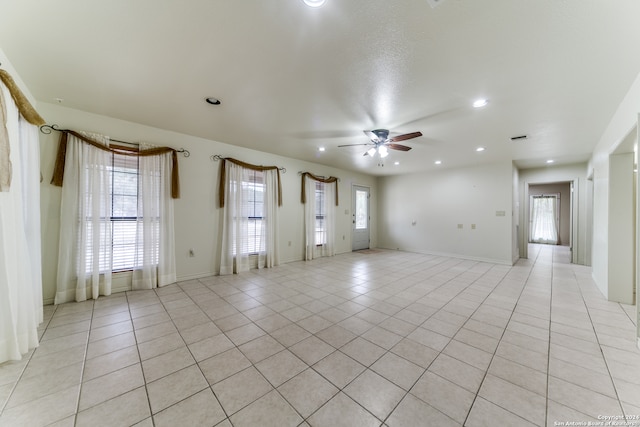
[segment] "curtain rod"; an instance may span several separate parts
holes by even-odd
[[[72,132],[68,129],[61,129],[55,124],[52,125],[44,125],[40,126],[40,132],[44,134],[50,134],[54,131],[63,132]],[[182,153],[184,157],[190,157],[190,152],[183,148],[173,150],[177,152]],[[139,144],[126,141],[110,138],[109,139],[110,141],[123,143],[128,144],[137,145]]]
[[[224,160],[228,158],[218,154],[215,154],[210,156],[211,161],[215,161]],[[278,168],[282,173],[286,173],[286,168],[284,167],[278,167]]]
[[[323,179],[327,179],[332,177],[329,176],[329,177],[322,175],[320,175],[312,173],[313,175]],[[305,173],[309,173],[311,172],[299,171],[298,170],[298,175],[301,175]],[[340,181],[340,179],[339,177],[335,178],[339,181]]]

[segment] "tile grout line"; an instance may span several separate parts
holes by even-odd
[[[144,386],[146,398],[149,409],[149,417],[151,420],[153,426],[155,426],[155,421],[153,415],[152,408],[145,375],[142,363],[142,358],[140,352],[138,338],[133,318],[131,311],[131,305],[129,299],[129,294],[130,290],[125,292],[125,297],[127,304],[127,309],[132,326],[132,332],[134,337],[136,349],[140,365],[140,369],[142,373],[142,377],[144,382]],[[163,308],[166,312],[164,305],[155,291],[155,289],[152,289],[154,293],[158,299],[160,304],[162,304]]]
[[[475,403],[479,394],[480,389],[485,380],[486,377],[489,372],[490,367],[497,354],[497,350],[507,330],[508,324],[512,321],[514,316],[518,313],[518,308],[519,304],[523,297],[523,293],[527,292],[529,286],[529,290],[542,290],[539,286],[534,284],[526,285],[534,271],[535,265],[535,261],[533,266],[529,267],[528,275],[526,279],[521,286],[520,293],[514,305],[508,320],[502,332],[502,334],[498,340],[498,344],[494,350],[489,365],[485,371],[484,376],[479,386],[469,410],[467,413],[467,418],[465,418],[465,422],[466,422]],[[359,293],[358,297],[359,296],[367,295],[372,292],[379,292],[381,293],[374,298],[377,302],[385,302],[389,299],[387,297],[383,299],[379,299],[380,295],[383,295],[393,289],[395,291],[388,296],[393,297],[399,292],[403,292],[413,288],[418,285],[412,280],[408,279],[409,276],[413,277],[415,274],[419,274],[419,272],[412,271],[412,273],[405,277],[399,277],[390,282],[378,283],[376,282],[374,287],[368,292],[363,293]],[[413,323],[409,322],[413,328],[412,331],[414,331],[418,328],[423,327],[425,323],[439,313],[450,313],[453,315],[460,315],[456,313],[464,311],[463,309],[467,308],[465,304],[460,305],[462,306],[452,306],[451,309],[459,307],[460,310],[453,311],[449,311],[444,308],[455,300],[459,301],[460,300],[459,296],[475,284],[484,276],[490,271],[483,272],[481,277],[476,278],[473,282],[466,284],[463,289],[459,291],[444,304],[428,317],[417,326]],[[91,335],[94,330],[91,329],[94,321],[98,324],[100,317],[96,317],[95,308],[96,310],[95,302],[94,300],[91,310],[92,310],[91,317],[87,338],[85,342],[84,352],[84,356],[82,360],[82,369],[80,379],[80,386],[78,390],[78,394],[76,404],[76,411],[73,415],[75,422],[73,423],[77,422],[79,413],[78,410],[79,409],[80,397],[82,392],[82,388],[84,384],[83,380],[85,372],[87,360],[88,350],[88,345],[91,344]],[[451,343],[456,335],[468,324],[474,314],[479,310],[489,297],[495,293],[501,282],[515,276],[514,276],[509,276],[510,272],[514,271],[512,266],[510,268],[491,289],[491,290],[482,300],[482,302],[478,302],[474,299],[470,299],[468,300],[478,305],[472,313],[466,316],[466,320],[462,324],[462,326],[458,327],[453,335],[453,337],[449,338],[448,342]],[[591,316],[592,314],[595,315],[598,313],[597,308],[599,307],[594,305],[592,309],[591,304],[597,302],[593,299],[591,294],[584,294],[589,291],[586,287],[588,283],[581,284],[580,281],[576,280],[577,285],[584,305],[587,310],[587,314],[589,315],[589,320],[591,324],[591,329],[595,331],[595,325]],[[236,283],[237,284],[227,284],[238,290],[238,295],[241,291],[247,298],[253,298],[261,304],[256,307],[269,307],[263,303],[252,295],[246,291],[247,289],[252,290],[256,290],[259,288],[263,288],[268,291],[268,286],[265,286],[264,283],[253,282],[250,284],[245,283],[244,285]],[[445,282],[441,283],[435,288],[431,289],[425,294],[419,298],[424,298],[430,294],[437,292],[437,290],[447,286],[446,284],[453,285],[453,289],[457,288],[460,285],[455,283],[451,284],[456,278],[460,278],[461,276],[471,272],[470,269],[474,267],[472,266],[461,272],[457,272],[457,275],[453,277],[447,277]],[[267,393],[268,394],[274,389],[277,391],[279,396],[301,417],[305,421],[329,402],[338,394],[342,392],[350,383],[341,388],[337,386],[338,392],[333,395],[325,402],[311,414],[307,417],[302,416],[298,411],[280,392],[277,387],[275,387]],[[550,370],[549,371],[550,363],[550,353],[551,337],[550,334],[547,343],[547,383],[546,392],[547,396],[545,408],[545,421],[549,413],[549,381],[551,377]],[[314,276],[309,276],[309,279],[305,282],[300,282],[301,286],[305,286],[305,291],[313,292],[315,290],[322,289],[313,278]],[[553,278],[556,271],[553,267],[553,261],[552,262],[552,273],[551,277],[549,303],[551,310],[553,309],[554,294],[557,300],[559,294],[554,291]],[[176,322],[180,318],[179,316],[174,319],[173,317],[169,316],[172,323],[176,330],[179,334],[183,343],[187,348],[191,356],[195,360],[195,358],[189,347],[186,343],[185,339],[181,330],[177,328],[175,321]],[[13,390],[11,392],[12,394],[22,378],[26,370],[31,363],[35,352],[37,349],[30,355],[28,360],[22,369],[20,374],[20,378],[15,382]],[[606,346],[601,345],[598,335],[596,333],[596,338],[600,349],[600,353],[604,360],[608,370],[609,376],[612,382],[614,381],[611,371],[602,350]],[[211,292],[216,295],[227,303],[233,305],[237,312],[244,315],[247,310],[241,311],[238,307],[242,306],[240,305],[237,307],[230,303],[225,298],[221,297],[204,283],[198,280],[199,283],[208,288],[209,292]],[[406,399],[410,391],[405,391],[403,396],[386,417],[385,421],[389,419],[393,413],[397,410],[398,406]],[[356,376],[354,380],[364,373],[369,370],[375,373],[391,383],[397,385],[394,381],[389,380],[384,376],[374,371],[371,367],[375,362],[374,362],[368,366],[365,366],[365,370]],[[345,289],[340,290],[338,287],[340,285],[332,285],[332,291],[326,296],[335,295],[345,295],[346,291]],[[402,339],[409,339],[404,333],[400,333],[389,330],[379,325],[381,322],[376,323],[370,322],[376,327],[383,328],[384,330],[397,335]],[[191,288],[185,288],[178,283],[178,288],[184,293],[185,297],[189,298],[195,302],[195,298],[197,298],[197,295],[192,296],[189,292],[186,292]],[[126,294],[127,308],[129,315],[129,319],[133,324],[132,313],[132,307],[129,299],[131,295],[127,292]],[[429,277],[438,277],[439,273],[446,272],[450,273],[452,272],[447,270],[453,267],[448,265],[448,267],[439,271],[432,271],[433,275]],[[140,349],[138,346],[138,342],[135,327],[132,332],[134,332],[134,337],[136,337],[136,348],[140,362],[141,367],[142,369],[142,361],[140,355]],[[376,361],[388,354],[391,353],[395,355],[392,350],[395,345],[391,346],[391,348],[387,349],[385,344],[384,352]],[[234,411],[234,415],[243,410],[265,396],[265,394],[252,402],[249,403],[235,412]],[[260,327],[253,319],[249,318],[250,322],[254,325],[261,329],[267,336],[271,336],[271,333],[268,332]],[[334,346],[316,335],[320,332],[325,329],[323,329],[315,333],[308,331],[312,336],[316,337],[322,341],[333,347]],[[42,334],[46,333],[47,329],[50,324],[55,313],[54,311],[48,321],[45,325]],[[365,333],[361,334],[353,334],[356,336],[343,345],[345,345],[355,339],[359,337],[368,342],[373,342],[361,336]],[[221,421],[223,424],[225,419],[230,423],[230,419],[220,401],[218,401],[226,418]],[[160,300],[160,297],[157,293],[155,294],[163,308],[164,313],[169,314],[165,305],[165,303]],[[149,407],[151,410],[151,406],[150,397],[147,388],[147,383],[145,378],[144,380],[145,384],[145,390],[147,390],[147,396],[146,396]],[[345,396],[369,413],[371,412],[345,393]],[[317,371],[310,365],[305,363],[306,367],[305,370],[310,368],[324,379],[328,381],[324,376]],[[622,402],[619,397],[618,390],[615,386],[615,382],[613,383],[619,406],[622,406]],[[425,372],[422,373],[409,389],[410,390],[428,370],[430,365],[425,368]],[[548,325],[549,323],[549,334],[551,333],[552,315],[553,311],[551,311],[550,310]],[[198,306],[199,310],[206,316],[209,321],[213,321],[209,316],[204,310],[202,306]],[[504,294],[499,291],[504,290],[509,290],[503,287],[502,289],[498,289],[498,292],[497,296],[502,296],[509,297],[509,294]],[[10,398],[10,394],[1,409],[0,414],[2,414]],[[403,280],[407,280],[401,286],[393,288],[393,284],[397,282],[403,282]],[[363,305],[364,309],[369,309],[378,312],[377,309],[373,308],[371,304],[366,306]],[[164,409],[166,409],[183,401],[193,396],[193,395],[180,400],[180,402],[175,402],[171,405]],[[579,271],[573,268],[573,277],[577,279]],[[155,425],[155,421],[152,413],[147,420],[151,420],[151,424]],[[290,295],[283,297],[278,293],[280,300],[286,300],[291,297]],[[395,318],[395,314],[391,315],[384,312],[379,312],[380,313],[384,314],[390,318]],[[353,301],[357,296],[348,299],[343,296],[339,297],[348,301]],[[482,336],[488,335],[487,336],[491,337],[490,335],[482,333],[483,332],[473,331]],[[374,276],[377,274],[384,274],[384,271],[377,271],[372,275]],[[552,260],[556,259],[557,255],[554,250],[552,256]],[[327,309],[337,307],[332,302]],[[350,315],[347,319],[355,317],[359,312]],[[406,309],[407,306],[397,305],[402,310]],[[233,343],[235,349],[241,351],[239,346]],[[341,322],[335,322],[335,324],[333,320],[329,320],[334,324],[329,327],[339,324]],[[434,359],[439,355],[443,353],[444,349],[439,351]],[[271,384],[262,373],[263,372],[257,371],[266,379],[267,383]],[[255,368],[257,363],[250,361],[251,365]],[[295,287],[290,286],[285,289],[295,290]],[[505,409],[505,411],[520,417],[520,416],[510,411]],[[288,319],[291,324],[297,325],[299,323],[291,321]],[[340,351],[339,348],[334,347],[334,351],[330,354],[334,354],[335,350]],[[309,295],[304,292],[298,292],[298,294],[303,295]],[[195,361],[195,364],[200,368],[200,365],[198,361]],[[312,315],[318,315],[318,312],[313,312],[312,310]],[[514,281],[517,280],[522,280],[521,278],[515,277]],[[282,346],[285,348],[282,351],[290,349],[286,346]],[[486,285],[482,285],[482,289],[488,288]],[[397,355],[397,356],[407,361],[403,356]],[[536,260],[537,260],[541,253],[537,253]],[[467,344],[476,348],[480,348],[471,344]],[[501,407],[499,403],[493,403],[499,407]],[[593,302],[588,304],[587,303],[587,299]],[[221,331],[219,332],[226,336],[225,332]],[[408,267],[416,266],[412,263]],[[352,359],[350,355],[344,355],[349,358]],[[204,374],[201,369],[199,370],[204,377]],[[372,415],[378,420],[379,420],[378,416]],[[436,331],[431,332],[442,335]],[[359,286],[363,286],[367,282],[362,282],[364,283]],[[208,387],[210,389],[213,387],[209,384]],[[295,274],[291,273],[287,277],[291,276]],[[144,370],[142,370],[143,377],[144,379]],[[170,295],[173,293],[171,292],[165,295]],[[175,312],[175,308],[170,309]],[[254,340],[259,338],[254,338],[254,339],[249,341],[249,342]],[[461,361],[463,363],[468,364],[467,362]],[[401,388],[404,392],[404,387],[400,387]],[[454,322],[450,324],[455,326]],[[595,391],[595,393],[600,393],[599,391]],[[522,306],[523,307],[529,307],[526,305]],[[396,303],[388,303],[394,305]],[[299,307],[301,305],[294,304]],[[592,312],[593,310],[596,310],[593,314]],[[528,267],[525,264],[524,268]],[[447,332],[450,329],[446,328]],[[213,393],[216,398],[217,400],[217,396]],[[562,290],[559,288],[555,290]],[[276,314],[280,312],[275,311]],[[630,314],[626,312],[627,316]],[[521,302],[524,304],[526,301]],[[294,376],[287,381],[291,380]],[[562,272],[560,269],[558,272]],[[239,300],[235,300],[236,303]],[[383,309],[386,307],[380,307]],[[246,343],[242,343],[243,346]],[[413,283],[409,285],[406,284]],[[544,295],[539,295],[542,297]],[[317,297],[312,297],[315,299]],[[445,413],[444,415],[448,417]],[[274,280],[277,281],[277,278]],[[433,363],[433,360],[430,362]],[[394,270],[392,273],[396,271]],[[622,408],[624,412],[624,408]]]
[[[42,335],[38,337],[38,347],[32,349],[31,353],[28,357],[23,366],[17,378],[14,382],[12,388],[0,409],[0,420],[6,408],[6,407],[14,393],[16,389],[32,359],[40,344],[41,340],[45,333],[58,307],[56,307],[50,317],[43,329]]]
[[[162,300],[160,295],[156,291],[156,295],[165,312],[169,317],[172,323],[184,344],[185,348],[188,350],[190,355],[193,359],[195,365],[207,383],[207,387],[204,389],[209,389],[218,403],[224,414],[226,419],[231,423],[230,416],[213,390],[200,365],[189,346],[184,339],[180,330],[175,323],[174,319],[167,310],[165,304]],[[155,418],[154,416],[171,407],[201,392],[201,390],[174,403],[168,407],[154,414],[151,405],[150,398],[147,387],[147,382],[145,378],[145,388],[147,391],[147,397],[149,401],[149,405],[153,424],[155,427]],[[213,323],[213,321],[200,307],[187,292],[185,292],[181,285],[178,282],[177,285],[181,292],[194,303],[203,314]],[[158,380],[172,374],[171,373],[155,380],[154,381]],[[186,367],[172,373],[188,368]],[[236,349],[239,348],[233,343]],[[142,367],[142,358],[141,360],[141,369]],[[200,283],[199,279],[195,279]],[[144,375],[144,368],[143,370],[143,377]],[[156,288],[155,290],[160,288]],[[225,333],[221,331],[221,333]],[[223,420],[219,422],[225,421]]]
[[[410,392],[413,387],[426,373],[431,365],[444,350],[454,339],[455,335],[458,333],[477,311],[487,299],[500,283],[508,274],[511,270],[511,267],[492,288],[491,292],[488,293],[469,316],[467,316],[467,320],[459,327],[457,328],[456,332],[453,337],[450,337],[440,334],[437,332],[429,330],[429,331],[450,339],[447,344],[442,350],[433,350],[438,351],[438,355],[433,359],[427,368],[425,368],[425,372],[419,376],[413,384],[411,388],[407,391],[403,397],[385,419],[383,422],[384,423],[406,397]],[[446,313],[454,314],[460,316],[462,316],[455,313],[444,310],[444,307],[465,291],[482,277],[487,274],[490,269],[485,271],[482,275],[473,280],[471,283],[467,284],[464,288],[459,291],[435,312],[431,315],[423,322],[417,327],[420,327],[435,315],[442,311]],[[431,293],[437,290],[461,275],[466,273],[472,267],[468,267],[465,271],[461,272],[455,276],[450,278],[435,288],[431,290],[426,294],[422,297],[425,297]],[[428,405],[432,407],[437,411],[441,413],[451,419],[453,419],[449,416],[431,405],[427,402],[424,402]],[[451,382],[455,385],[458,386],[458,385],[436,373],[432,373],[449,382]],[[473,265],[481,264],[481,261],[476,261]],[[459,359],[452,356],[448,356],[457,360]],[[467,418],[473,403],[472,404],[467,414]],[[386,354],[392,350],[387,350]],[[459,360],[461,363],[467,363]],[[412,340],[410,338],[406,337],[405,338]],[[463,259],[461,262],[465,262]],[[470,345],[470,346],[475,348],[474,346]],[[427,346],[425,347],[432,348]],[[454,326],[456,325],[451,324]],[[417,398],[420,400],[422,399]],[[477,397],[477,391],[476,394]],[[475,403],[475,397],[474,400]],[[466,417],[465,420],[466,423]],[[506,330],[506,325],[505,328]],[[483,335],[485,334],[480,334]],[[381,356],[382,357],[385,355]],[[487,369],[488,371],[488,366]],[[486,376],[486,371],[485,374]],[[460,387],[463,388],[465,387]]]
[[[583,303],[590,321],[597,342],[600,349],[601,354],[611,381],[618,405],[620,408],[621,414],[625,415],[624,406],[620,398],[617,387],[606,357],[602,349],[602,345],[594,324],[591,314],[589,306],[585,300],[583,291],[579,281],[578,280],[574,269],[572,269],[572,273],[576,279],[576,283]],[[595,393],[602,394],[597,392]]]
[[[547,361],[546,384],[545,409],[545,423],[548,423],[549,409],[549,385],[550,371],[551,353],[550,355],[551,347],[551,329],[553,314],[553,294],[554,286],[553,282],[554,274],[554,268],[555,250],[552,250],[551,272],[551,276],[549,286],[550,297],[549,298],[549,323],[548,327],[549,335],[547,345]],[[538,255],[539,257],[540,252],[539,250]]]
[[[361,407],[368,413],[378,420],[380,420],[383,425],[402,402],[410,392],[411,388],[422,378],[429,368],[424,368],[425,370],[414,382],[409,390],[405,391],[402,387],[400,387],[392,381],[386,378],[374,371],[371,367],[374,364],[388,353],[396,354],[389,349],[385,349],[385,352],[373,362],[369,366],[365,366],[365,370],[359,374],[343,387],[337,389],[339,390],[337,394],[342,393],[356,404]],[[400,388],[404,392],[403,396],[385,418],[382,420],[350,396],[346,393],[344,391],[347,387],[363,374],[369,370],[373,373],[381,377],[392,384]],[[460,276],[460,275],[465,273],[468,269],[447,280],[435,288],[429,291],[425,296],[432,292],[433,292],[440,288],[444,286],[448,283],[455,278]],[[318,408],[304,420],[306,421],[323,407],[328,404],[331,399],[330,399]],[[361,338],[377,346],[378,345],[370,341],[363,337],[362,336],[364,333],[357,336],[348,342],[343,345],[343,347],[357,338]],[[442,308],[432,314],[419,325],[413,330],[415,330],[420,327],[434,315],[442,309]],[[316,370],[311,366],[309,367],[314,370],[314,371],[332,384],[333,384],[329,379],[324,377],[324,375]],[[361,363],[342,351],[341,353],[358,363],[361,364]],[[439,266],[445,262],[450,261],[446,258],[441,262],[433,266]],[[465,260],[461,260],[454,265],[458,265],[461,263],[465,262]],[[397,355],[399,357],[412,363],[414,363],[401,356]],[[450,418],[449,416],[434,408],[437,411]],[[443,271],[443,270],[435,272],[434,276]],[[412,340],[407,336],[403,336],[403,339],[407,339]],[[349,317],[356,317],[357,313]],[[379,323],[374,325],[374,327],[378,327]],[[455,296],[449,300],[449,302],[455,298]],[[464,289],[459,292],[456,296],[460,293],[464,291]],[[366,307],[369,309],[376,310],[370,307]],[[433,363],[433,359],[429,365],[429,366]],[[453,339],[450,337],[449,342]],[[468,288],[471,284],[464,288]],[[340,351],[340,348],[335,350]],[[324,358],[331,356],[329,355]],[[360,295],[365,295],[364,293]],[[388,317],[393,317],[392,315]],[[424,347],[431,348],[426,346]]]
[[[379,419],[376,415],[372,414],[369,410],[356,401],[350,396],[348,394],[344,393],[344,389],[345,389],[366,371],[370,370],[377,375],[380,375],[375,372],[376,371],[371,370],[370,366],[372,366],[375,362],[375,361],[369,366],[365,366],[365,370],[358,375],[352,380],[343,387],[342,388],[338,387],[336,387],[339,391],[335,394],[328,400],[307,417],[302,416],[294,406],[281,394],[279,390],[277,390],[277,387],[273,387],[285,401],[301,416],[304,422],[305,422],[323,407],[332,399],[337,395],[340,393],[346,394],[344,395],[351,400],[356,404],[364,409],[367,413],[371,414],[374,418]],[[311,369],[312,370],[319,375],[324,379],[335,386],[332,382],[321,373],[314,369],[312,365],[308,365],[307,363],[303,361],[307,365],[307,369]],[[436,288],[432,289],[429,293],[432,292],[441,287],[452,280],[454,279],[452,278],[449,279],[441,284]],[[339,349],[334,347],[335,350],[330,354],[326,356],[315,363],[318,363],[328,357],[336,351],[340,351]],[[440,265],[442,264],[449,261],[448,259],[444,258],[443,257],[442,261],[432,267],[438,266],[442,266]],[[385,349],[385,351],[380,357],[376,359],[376,361],[383,357],[386,354],[390,352],[390,350]],[[362,338],[362,334],[360,334],[348,342],[350,342],[360,337],[365,340],[369,342],[371,342],[365,338]],[[349,355],[342,352],[341,351],[342,354],[360,364],[361,363],[356,360],[355,360],[350,356]],[[312,334],[310,335],[315,337],[326,343],[321,337],[316,337],[316,334]],[[398,403],[399,406],[400,403],[409,392],[407,391],[403,397]],[[362,306],[367,308],[364,309],[370,309],[376,311],[378,311],[368,306]],[[441,272],[446,270],[442,269],[444,270],[436,271],[434,275],[436,275]],[[359,313],[355,313],[346,319],[354,317]],[[465,261],[461,259],[459,263],[458,261],[455,265],[457,265]],[[381,377],[388,381],[395,385],[393,382],[383,377]],[[355,297],[346,301],[351,301],[356,298],[358,298],[359,297]],[[464,273],[465,272],[461,272],[461,273],[455,276],[456,277],[461,276],[459,275]],[[389,415],[393,412],[397,406],[397,405],[396,405]],[[297,325],[297,322],[294,322],[289,319],[292,323]],[[260,374],[264,377],[264,375],[256,368]],[[290,351],[288,346],[284,348],[289,351]],[[366,295],[366,293],[363,293],[358,296]],[[374,327],[378,326],[380,324],[374,324]],[[331,344],[327,343],[329,346],[333,347]],[[236,413],[243,409],[245,408],[239,409]],[[264,332],[268,334],[267,335],[271,336],[268,332]],[[299,357],[294,353],[293,352],[294,356]],[[269,379],[264,379],[271,384],[268,380]],[[301,307],[300,305],[296,304],[296,306]],[[286,381],[285,382],[285,383],[292,379],[292,378]],[[434,312],[429,318],[435,314]],[[417,382],[418,381],[420,377],[415,381]],[[347,344],[349,343],[345,343],[343,346]],[[384,420],[382,420],[382,423],[384,423]],[[378,345],[374,343],[373,343],[371,344]],[[310,333],[312,332],[308,331],[306,331]],[[426,322],[428,319],[424,321]],[[418,326],[415,328],[419,327],[421,326]],[[387,417],[385,419],[389,417],[387,415]],[[449,266],[447,269],[450,268]],[[237,349],[240,351],[242,350]],[[246,405],[249,406],[250,404]],[[300,319],[303,320],[305,319]],[[407,337],[402,337],[405,338]],[[425,371],[426,373],[426,368]]]
[[[531,276],[531,274],[538,260],[539,252],[536,256],[535,260],[529,269],[526,280],[524,281],[516,302],[506,323],[501,336],[493,353],[490,361],[484,373],[483,378],[480,384],[465,418],[462,424],[464,426],[467,422],[473,408],[488,374],[489,374],[489,370],[497,352],[497,350],[507,330],[509,324],[517,307],[519,301]],[[489,402],[522,419],[524,418],[493,402]],[[504,280],[508,273],[507,273],[497,285]],[[509,271],[510,273],[514,267],[512,266]]]
[[[80,375],[80,382],[77,396],[76,407],[75,413],[73,414],[74,422],[74,426],[76,425],[79,413],[80,403],[84,381],[84,374],[88,352],[88,348],[90,341],[91,334],[94,317],[95,304],[96,300],[92,300],[91,305],[91,316],[89,324],[89,328],[87,332],[87,336],[85,345],[85,349],[82,361],[82,367]]]

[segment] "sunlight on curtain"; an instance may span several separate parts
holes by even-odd
[[[111,295],[111,275],[113,264],[111,246],[112,242],[111,213],[111,197],[110,193],[112,157],[110,153],[85,143],[74,135],[69,135],[66,154],[66,165],[64,173],[64,184],[62,189],[60,235],[58,261],[57,288],[54,304],[58,304],[71,301],[83,301],[89,298],[97,299],[99,295]],[[86,136],[105,145],[109,144],[109,137],[97,135]]]
[[[558,244],[558,228],[557,219],[558,215],[557,196],[533,196],[531,206],[531,220],[530,241],[533,243]]]
[[[142,156],[114,153],[94,146],[69,133],[68,137],[62,190],[61,221],[57,285],[55,304],[71,301],[83,301],[89,298],[97,299],[99,295],[111,295],[112,272],[133,270],[132,289],[148,289],[173,283],[176,279],[172,188],[173,152]],[[104,146],[109,146],[109,138],[101,135],[91,134],[78,134]]]
[[[3,121],[0,125],[6,127],[10,150],[9,154],[12,167],[11,186],[0,193],[0,363],[9,360],[18,360],[31,349],[38,346],[38,337],[37,328],[43,317],[40,242],[40,170],[38,128],[28,123],[20,116],[9,92],[4,85],[0,84],[3,112]]]
[[[133,289],[149,289],[174,283],[176,278],[174,232],[174,208],[171,191],[172,152],[156,156],[139,156],[138,175],[138,193],[136,247],[136,259],[133,280]]]
[[[327,256],[331,256],[335,254],[335,202],[336,198],[335,194],[336,190],[337,182],[327,183],[317,181],[310,177],[306,177],[304,181],[306,198],[304,206],[305,224],[305,260],[309,260],[320,257]]]
[[[277,243],[278,227],[278,170],[258,171],[243,167],[232,162],[226,162],[225,187],[226,199],[222,214],[222,235],[220,253],[220,269],[219,274],[224,275],[243,272],[250,269],[250,256],[257,256],[258,268],[278,266],[278,247]]]

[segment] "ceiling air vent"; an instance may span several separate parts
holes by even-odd
[[[427,0],[428,4],[432,7],[430,8],[434,8],[436,7],[445,1],[446,0]]]
[[[528,139],[528,136],[526,135],[519,135],[521,136],[516,136],[509,138],[513,141],[518,141]]]

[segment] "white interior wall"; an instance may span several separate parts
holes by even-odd
[[[593,173],[593,263],[592,276],[596,284],[605,297],[609,298],[609,284],[608,280],[609,272],[608,264],[609,256],[608,212],[609,194],[609,155],[635,130],[638,120],[638,113],[640,109],[640,75],[638,75],[611,120],[607,128],[601,137],[594,151],[589,164],[590,169]]]
[[[635,216],[634,211],[633,182],[634,152],[622,154],[612,154],[609,159],[609,210],[608,235],[609,241],[608,264],[608,297],[610,301],[620,302],[630,304],[634,303],[634,255],[635,238],[630,231],[634,229]]]
[[[519,171],[515,165],[512,165],[512,236],[512,264],[516,263],[520,257],[519,242],[519,231],[520,227],[519,214]]]
[[[510,161],[491,164],[484,164],[466,168],[446,169],[421,173],[378,178],[378,247],[467,258],[511,265],[513,261],[512,221],[513,191],[513,167]],[[477,227],[472,229],[472,223]]]
[[[284,166],[288,171],[282,175],[283,205],[279,211],[279,243],[281,263],[304,259],[303,206],[300,201],[301,181],[298,171],[309,171],[319,175],[340,177],[339,188],[340,203],[337,209],[336,234],[336,252],[341,253],[351,251],[351,185],[356,184],[371,187],[371,207],[377,206],[376,178],[370,176],[239,147],[71,109],[52,104],[40,103],[37,109],[49,124],[56,124],[63,128],[91,131],[104,134],[114,138],[133,142],[142,141],[154,144],[188,149],[192,155],[188,158],[179,156],[181,188],[181,198],[175,201],[176,264],[178,280],[202,277],[214,274],[218,250],[219,209],[217,205],[217,193],[220,163],[211,161],[210,155],[217,154],[255,164]],[[41,189],[43,242],[43,290],[45,303],[52,303],[54,295],[59,235],[59,220],[61,189],[49,184],[53,169],[59,134],[55,132],[50,135],[41,135],[41,164],[44,180]],[[371,246],[376,247],[376,212],[373,208],[371,218]],[[127,277],[114,278],[114,291],[127,289],[129,285]],[[188,257],[189,249],[193,249],[195,257]]]
[[[2,49],[0,47],[0,66],[11,75],[11,76],[22,92],[32,105],[32,106],[37,107],[37,104],[35,99],[29,90],[29,89],[24,83],[20,76],[15,69]]]
[[[527,255],[528,199],[529,195],[528,186],[532,184],[546,184],[550,183],[574,181],[576,188],[574,195],[574,236],[573,247],[576,263],[583,265],[589,265],[589,260],[587,244],[591,230],[591,226],[587,221],[591,207],[587,194],[590,189],[590,183],[587,179],[587,163],[578,163],[580,164],[564,165],[520,170],[519,184],[520,192],[520,201],[519,218],[521,226],[519,232],[520,250],[521,256]]]

